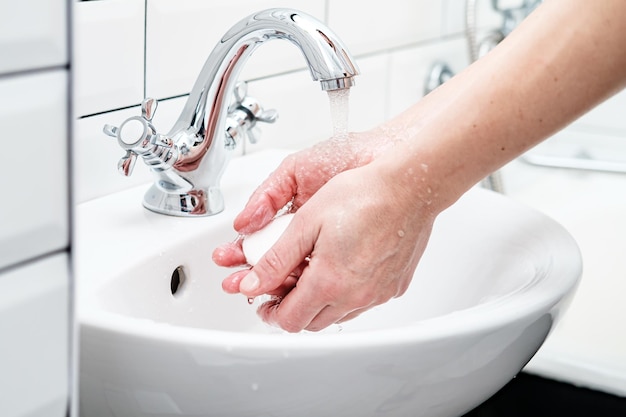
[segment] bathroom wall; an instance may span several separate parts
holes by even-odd
[[[99,0],[74,2],[74,104],[73,181],[75,202],[80,203],[131,187],[147,184],[152,179],[146,167],[138,163],[131,177],[117,174],[116,163],[123,154],[114,140],[101,133],[104,123],[118,125],[127,117],[139,114],[139,104],[145,96],[160,100],[154,123],[160,131],[167,131],[175,120],[204,61],[223,33],[238,20],[255,11],[270,7],[291,7],[303,10],[326,22],[343,40],[355,56],[362,73],[350,94],[350,130],[367,129],[397,113],[421,97],[425,78],[436,59],[446,61],[456,73],[468,64],[463,28],[464,0],[386,0],[382,8],[380,2],[357,0],[212,0]],[[626,356],[618,352],[626,352],[626,339],[615,332],[613,339],[592,330],[597,322],[606,322],[606,314],[617,317],[626,315],[624,304],[616,301],[617,294],[626,292],[615,282],[626,274],[626,264],[587,268],[579,294],[573,304],[572,318],[553,335],[545,354],[532,363],[529,371],[573,381],[578,384],[626,395]],[[260,100],[265,107],[278,109],[280,116],[276,124],[262,126],[263,134],[258,145],[240,144],[237,155],[274,147],[298,149],[330,136],[331,126],[328,99],[304,68],[304,61],[292,44],[277,41],[261,47],[249,61],[241,78],[249,81],[249,93]],[[530,167],[516,161],[505,169],[505,188],[511,196],[543,210],[575,231],[575,237],[580,240],[586,265],[603,264],[603,258],[594,252],[615,252],[626,243],[615,238],[602,244],[606,235],[581,231],[588,216],[602,216],[603,209],[615,203],[610,190],[601,198],[594,195],[597,207],[574,218],[564,213],[575,204],[579,208],[582,200],[563,193],[568,189],[574,194],[580,185],[571,179],[594,174]],[[571,152],[571,143],[583,143],[583,152],[599,152],[620,158],[625,153],[626,119],[622,117],[626,96],[621,94],[564,130],[565,140],[548,141],[541,152]],[[501,19],[490,10],[490,0],[478,1],[478,23],[483,28],[497,27]],[[621,178],[612,176],[599,184],[621,184]],[[608,148],[588,147],[590,137],[593,143],[609,143]],[[589,179],[584,189],[597,189]],[[611,368],[621,370],[606,377]],[[609,310],[603,300],[612,299]]]
[[[0,8],[0,142],[3,155],[0,171],[3,187],[0,210],[0,347],[0,416],[65,417],[68,405],[71,321],[69,261],[70,229],[68,172],[69,160],[70,105],[69,34],[69,2],[62,0],[5,1]]]

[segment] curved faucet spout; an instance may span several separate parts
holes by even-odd
[[[182,131],[204,133],[203,146],[182,156],[175,165],[176,169],[185,172],[195,171],[205,153],[215,140],[221,143],[228,99],[231,95],[238,75],[247,58],[262,44],[272,39],[285,39],[296,45],[302,52],[307,63],[313,80],[320,81],[323,90],[330,90],[348,88],[354,85],[353,77],[358,74],[358,69],[343,44],[336,35],[315,18],[298,11],[285,9],[270,9],[252,15],[236,24],[227,32],[216,46],[205,63],[192,89],[187,102],[169,137],[174,137]]]
[[[181,123],[196,126],[203,121],[197,116],[205,110],[208,101],[214,104],[223,104],[218,98],[217,92],[225,90],[232,91],[233,81],[237,76],[243,64],[256,48],[267,41],[275,39],[285,39],[295,44],[302,52],[309,68],[313,80],[320,81],[323,90],[330,90],[353,87],[353,77],[359,74],[357,67],[344,45],[334,33],[317,19],[298,11],[286,9],[269,9],[252,15],[242,20],[228,31],[216,46],[205,63],[192,89],[186,106],[177,124]]]
[[[183,216],[212,215],[223,210],[224,205],[219,183],[230,157],[231,151],[238,136],[227,133],[237,129],[229,128],[229,103],[235,92],[235,85],[242,66],[253,52],[265,42],[276,39],[288,40],[301,50],[313,79],[320,82],[323,91],[349,88],[354,85],[354,77],[359,73],[356,65],[344,45],[335,34],[320,21],[302,12],[290,9],[269,9],[251,15],[233,26],[220,40],[207,59],[191,91],[187,101],[177,121],[167,135],[162,135],[174,144],[176,159],[171,165],[166,178],[165,169],[153,170],[158,179],[145,196],[144,205],[149,209],[160,213]],[[173,176],[178,176],[191,185],[191,190],[181,194],[181,188],[174,189],[165,187],[161,184],[171,184]],[[248,108],[240,108],[240,113],[250,113],[250,120],[241,122],[247,127],[252,127],[258,121],[273,121],[276,117],[258,117]]]

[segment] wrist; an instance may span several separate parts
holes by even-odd
[[[464,187],[455,186],[452,181],[447,181],[446,175],[442,174],[437,164],[430,160],[429,155],[422,153],[412,154],[407,144],[398,144],[372,162],[372,167],[376,169],[379,176],[387,187],[392,189],[391,193],[396,201],[407,210],[422,216],[426,213],[434,218],[442,211],[455,202],[465,191]]]

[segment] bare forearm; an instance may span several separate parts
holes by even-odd
[[[626,21],[626,3],[622,0],[605,0],[598,2],[583,0],[548,0],[515,31],[493,51],[401,115],[389,122],[390,126],[404,126],[407,133],[396,147],[386,155],[388,167],[407,180],[407,187],[427,183],[432,195],[438,197],[440,208],[445,208],[479,180],[566,125],[585,112],[623,87],[626,82],[626,32],[619,27]]]

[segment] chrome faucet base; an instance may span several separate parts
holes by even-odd
[[[209,216],[217,214],[224,210],[224,200],[223,195],[219,188],[213,187],[202,190],[192,190],[186,193],[176,194],[164,192],[156,185],[152,185],[145,194],[143,204],[145,208],[151,211],[162,214],[181,217],[188,217]]]

